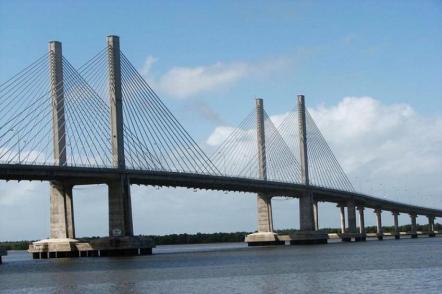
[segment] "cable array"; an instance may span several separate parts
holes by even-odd
[[[259,179],[258,152],[258,145],[256,125],[256,111],[252,110],[240,124],[235,128],[231,128],[231,132],[227,135],[224,141],[218,145],[211,158],[213,162],[217,165],[224,175]],[[299,163],[287,145],[275,126],[268,114],[264,111],[264,118],[266,165],[266,175],[268,180],[286,182],[292,182],[299,183],[300,179],[300,172]]]
[[[99,52],[77,71],[66,59],[62,57],[63,80],[53,86],[48,71],[52,56],[47,53],[0,86],[0,163],[21,164],[61,165],[88,167],[112,167],[112,157],[110,119],[109,88],[107,64],[107,47]],[[120,52],[121,74],[121,86],[123,105],[123,131],[126,167],[130,169],[164,171],[233,176],[259,179],[258,150],[256,110],[251,111],[237,128],[232,128],[224,142],[218,145],[211,158],[206,155],[135,68],[124,54]],[[296,183],[301,181],[298,124],[297,111],[289,112],[277,129],[268,114],[264,111],[266,178],[273,181]],[[311,185],[349,191],[355,190],[310,114],[307,110],[306,117],[309,175]],[[59,145],[66,156],[66,162],[59,162],[54,156],[54,145]],[[57,143],[53,138],[53,129],[56,125],[63,130]],[[56,107],[53,100],[56,95],[64,107]],[[56,116],[60,121],[54,123]]]
[[[99,104],[99,97],[65,58],[62,59],[63,73],[63,80],[52,86],[48,70],[50,57],[47,53],[21,72],[0,86],[0,99],[2,107],[0,111],[0,162],[11,164],[63,165],[89,167],[109,167],[110,161],[109,144],[110,140],[109,129],[109,112]],[[60,144],[61,152],[66,154],[66,162],[59,162],[54,156],[54,144]],[[57,143],[53,138],[53,124],[58,125],[65,130],[60,136]],[[59,96],[64,107],[53,110],[54,105],[53,96]],[[54,117],[58,117],[59,121],[55,124]]]
[[[131,169],[182,172],[205,174],[219,174],[218,169],[179,122],[149,85],[139,73],[124,54],[120,52],[122,96],[123,102],[124,142],[126,166]],[[106,64],[107,60],[105,48],[80,68],[80,72],[101,97],[108,97],[108,85]]]
[[[325,139],[307,109],[306,112],[307,144],[309,168],[310,179],[310,183],[314,185],[352,192],[356,191],[355,190],[349,179],[336,158],[332,150]]]

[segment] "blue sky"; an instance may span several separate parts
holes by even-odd
[[[331,125],[324,116],[338,115],[342,109],[359,109],[369,107],[372,115],[367,122],[373,124],[383,120],[375,115],[381,113],[385,116],[398,117],[395,123],[405,127],[399,131],[395,127],[389,131],[405,135],[392,142],[400,146],[408,146],[403,154],[413,154],[417,147],[405,144],[406,138],[425,133],[421,144],[433,144],[436,149],[421,155],[429,162],[438,162],[441,158],[436,152],[442,141],[438,133],[442,114],[442,1],[432,1],[77,1],[12,1],[0,0],[0,83],[8,78],[46,52],[48,40],[62,41],[64,54],[74,66],[79,66],[105,46],[105,36],[111,34],[120,35],[122,50],[159,93],[178,118],[199,142],[203,142],[221,125],[237,125],[252,109],[256,95],[264,98],[267,112],[273,115],[285,113],[294,107],[296,94],[306,94],[308,106],[316,109],[320,127],[324,126],[326,137],[336,142],[337,154],[349,169],[356,163],[348,153],[348,146],[338,144],[344,140],[356,142],[356,137],[340,137],[336,129],[327,131],[326,125]],[[366,153],[362,145],[369,146],[388,141],[385,134],[367,133],[371,144],[354,144],[354,159]],[[375,154],[370,164],[392,155],[384,147]],[[440,197],[428,191],[426,205],[440,204]],[[354,168],[354,179],[367,172],[367,164]],[[394,200],[417,201],[416,195],[403,195]],[[406,172],[406,166],[392,165],[391,169]],[[409,191],[419,191],[419,177]],[[336,125],[343,129],[354,121],[349,120]],[[369,168],[389,174],[380,165]],[[401,186],[399,173],[395,178],[395,185]],[[344,97],[357,97],[349,102],[344,104]],[[225,230],[236,230],[232,222],[231,227],[219,227]],[[435,167],[436,175],[442,175],[441,168]],[[377,172],[370,180],[375,182],[379,177]],[[401,105],[413,110],[411,116]],[[421,131],[431,124],[432,130]],[[438,184],[428,179],[426,184]],[[86,230],[85,235],[96,232]],[[414,175],[410,170],[407,179]],[[288,226],[282,220],[281,227]]]

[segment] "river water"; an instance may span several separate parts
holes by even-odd
[[[192,245],[159,246],[151,256],[112,258],[88,258],[37,260],[32,260],[26,252],[9,252],[0,268],[0,293],[442,293],[442,238],[411,239],[374,241],[358,243],[348,243],[334,242],[326,245],[306,246],[248,247],[241,243]]]

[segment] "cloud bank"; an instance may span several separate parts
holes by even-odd
[[[173,67],[162,75],[156,76],[152,70],[154,65],[159,59],[149,55],[140,71],[144,77],[154,88],[170,97],[178,99],[184,99],[195,96],[202,93],[206,93],[226,87],[230,87],[241,80],[252,77],[267,75],[275,71],[280,70],[290,65],[292,60],[288,58],[276,58],[257,63],[239,62],[234,62],[228,63],[222,62],[218,62],[211,64],[187,67],[181,66]]]

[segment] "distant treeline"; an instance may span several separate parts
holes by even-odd
[[[146,236],[153,239],[156,245],[165,245],[188,244],[216,243],[231,242],[243,242],[246,235],[251,233],[249,232],[235,232],[231,233],[208,233],[186,234],[178,234],[162,235],[158,236],[154,235]],[[9,250],[27,250],[29,246],[33,241],[7,241],[5,242],[0,242],[0,247]],[[296,232],[294,229],[276,230],[278,234],[284,235]],[[340,233],[340,228],[328,228],[322,229],[320,230],[330,233]],[[394,232],[394,226],[384,226],[383,228],[385,233],[390,233]],[[370,226],[365,228],[367,233],[376,233],[376,226]],[[400,226],[400,231],[407,232],[411,231],[411,225]],[[417,225],[417,231],[428,231],[428,225]],[[78,240],[86,242],[100,237],[85,237],[83,238],[78,238]],[[442,231],[442,224],[435,224],[435,231]]]

